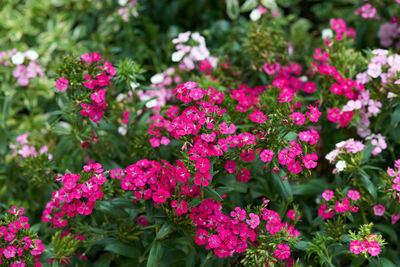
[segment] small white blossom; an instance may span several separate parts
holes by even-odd
[[[185,53],[181,51],[177,51],[173,53],[171,57],[171,58],[173,62],[177,62],[182,61],[180,60],[184,57]]]
[[[260,19],[262,14],[261,13],[257,8],[255,9],[253,9],[249,16],[251,17],[249,18],[253,21],[256,21]]]
[[[343,160],[341,160],[337,162],[335,166],[337,168],[338,172],[339,172],[343,171],[346,167],[347,166],[345,161]]]
[[[23,64],[24,60],[24,55],[20,52],[18,52],[12,56],[11,59],[12,63],[16,65],[18,65]]]
[[[164,77],[163,74],[159,73],[154,75],[153,75],[150,80],[152,84],[158,84],[164,81]]]
[[[36,51],[32,50],[29,50],[24,53],[24,54],[29,60],[33,61],[37,59],[39,55],[38,54]]]
[[[331,39],[333,36],[333,31],[331,29],[327,28],[327,29],[322,30],[322,39],[325,40],[328,38],[329,39]]]

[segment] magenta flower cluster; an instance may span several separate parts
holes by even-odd
[[[0,263],[2,266],[21,267],[30,266],[39,267],[43,265],[39,260],[45,248],[41,240],[32,236],[32,232],[30,228],[29,219],[23,215],[24,213],[24,208],[18,208],[14,206],[7,212],[12,216],[6,216],[6,220],[4,223],[0,220]]]

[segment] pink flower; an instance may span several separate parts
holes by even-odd
[[[334,192],[330,190],[326,190],[322,193],[322,197],[327,201],[331,200],[333,198],[334,194]]]
[[[311,122],[318,122],[319,118],[322,113],[319,111],[317,107],[313,107],[312,105],[309,105],[308,108],[310,111],[311,112],[306,112],[307,117],[308,117]]]
[[[340,109],[338,108],[330,108],[332,109],[328,109],[328,114],[327,119],[332,122],[338,122],[340,119]]]
[[[355,201],[356,200],[360,199],[360,195],[358,191],[356,190],[349,190],[347,194],[347,195],[350,199]]]
[[[301,125],[305,123],[306,120],[304,115],[300,112],[296,112],[289,115],[289,118],[295,120],[292,122],[298,125]]]
[[[400,218],[400,214],[394,214],[391,216],[392,222],[392,224],[395,224]]]
[[[17,250],[15,246],[7,246],[3,251],[3,256],[4,254],[5,258],[11,258],[15,256],[16,252],[16,250]]]
[[[260,154],[260,157],[262,162],[268,162],[272,161],[274,152],[268,149],[263,150]]]
[[[243,151],[240,156],[242,160],[246,162],[250,162],[254,160],[255,160],[255,155],[253,150],[251,149],[247,149]]]
[[[330,209],[327,209],[327,205],[326,204],[322,204],[319,209],[318,212],[319,215],[323,217],[323,219],[329,219],[333,217],[334,216],[334,212]]]
[[[304,165],[307,169],[316,168],[318,163],[316,162],[318,159],[318,157],[316,153],[311,153],[313,154],[308,154],[304,156],[303,160],[302,160]]]
[[[336,201],[335,207],[335,211],[339,213],[343,213],[349,210],[350,209],[349,200],[346,198],[344,198],[342,202]]]
[[[255,229],[259,224],[260,223],[259,216],[253,213],[250,213],[249,215],[250,219],[245,221],[249,226],[250,224],[250,228]]]
[[[260,124],[266,121],[267,119],[267,117],[263,112],[259,111],[254,111],[249,117],[250,120],[257,123],[261,123]]]
[[[221,241],[218,235],[212,234],[209,237],[208,242],[208,246],[211,248],[217,248],[221,245]]]
[[[241,170],[237,172],[237,180],[241,182],[248,182],[250,178],[250,171],[248,169],[244,168],[241,169]]]
[[[373,208],[374,214],[377,216],[383,216],[385,212],[385,207],[383,205],[379,204],[377,206],[376,204]]]
[[[160,139],[155,137],[153,137],[149,140],[152,147],[159,147],[160,145]]]
[[[56,86],[59,91],[63,91],[67,89],[68,87],[69,81],[66,79],[62,77],[60,78],[56,81]]]
[[[290,246],[286,244],[278,244],[277,247],[274,252],[274,256],[279,259],[282,260],[289,258],[291,254],[290,251]]]
[[[147,226],[148,224],[148,222],[145,216],[139,216],[141,217],[137,217],[138,224],[142,226]]]
[[[307,82],[304,84],[304,88],[303,90],[307,93],[314,93],[312,92],[316,91],[316,87],[314,82]]]
[[[378,242],[374,241],[373,242],[369,242],[368,251],[371,255],[371,256],[375,256],[379,255],[381,251],[380,244]]]
[[[357,240],[354,240],[350,242],[350,251],[353,253],[358,255],[359,254],[364,250],[363,243],[361,241]]]
[[[296,220],[300,220],[301,219],[300,212],[298,211],[296,211],[292,209],[288,211],[287,216],[289,218],[294,221]]]
[[[234,161],[228,160],[225,165],[226,166],[224,166],[227,172],[231,174],[235,172],[236,170],[237,163]]]
[[[210,163],[208,159],[206,158],[201,158],[199,159],[198,159],[195,165],[195,168],[201,172],[202,173],[207,173],[210,168]]]

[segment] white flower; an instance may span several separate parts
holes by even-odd
[[[159,73],[154,75],[153,75],[150,80],[152,84],[158,84],[164,81],[164,77],[163,74]]]
[[[391,100],[392,99],[397,97],[397,94],[390,92],[388,92],[387,97],[387,98]]]
[[[127,128],[124,124],[123,126],[118,127],[118,133],[119,133],[123,136],[125,136],[127,133]]]
[[[171,67],[169,67],[165,72],[166,75],[171,76],[175,73],[175,69]]]
[[[372,78],[376,78],[379,77],[382,72],[382,66],[379,64],[370,63],[368,66],[368,70],[367,71],[368,75],[372,77]]]
[[[131,82],[130,85],[133,91],[134,90],[140,85],[139,83]]]
[[[152,108],[156,106],[157,104],[157,99],[153,99],[151,100],[146,103],[146,107],[148,108]]]
[[[334,159],[338,156],[339,152],[339,151],[335,149],[336,150],[333,150],[326,155],[325,158],[331,163],[332,163]]]
[[[347,166],[345,161],[343,160],[341,160],[337,162],[335,166],[337,168],[338,172],[339,172],[343,171],[346,167]]]
[[[11,59],[12,63],[18,65],[23,64],[24,60],[24,55],[22,53],[18,52],[17,53],[13,55]]]
[[[303,82],[307,82],[308,81],[308,77],[304,75],[302,76],[300,76],[299,79]]]
[[[322,39],[325,40],[328,38],[331,39],[333,36],[333,31],[331,29],[327,28],[327,29],[322,30]]]
[[[128,0],[118,0],[119,5],[124,6],[127,4]]]
[[[255,9],[253,9],[249,16],[252,21],[256,21],[260,19],[262,14],[261,13],[257,8]]]
[[[116,100],[118,102],[120,102],[126,98],[126,95],[121,93],[117,95]]]
[[[184,57],[185,53],[181,51],[177,51],[173,53],[171,57],[171,58],[173,62],[177,62],[182,61],[180,60]]]
[[[190,31],[186,31],[188,32],[180,33],[178,36],[178,37],[172,40],[172,43],[176,44],[179,43],[184,43],[188,41],[191,34],[191,32]]]
[[[33,61],[37,59],[38,57],[38,53],[35,51],[33,50],[29,50],[24,53],[24,54],[29,60]]]
[[[339,148],[343,147],[346,143],[346,141],[342,141],[336,144],[337,149],[338,148]]]

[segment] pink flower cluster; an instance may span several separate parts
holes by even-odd
[[[400,26],[399,21],[397,16],[394,16],[390,22],[383,23],[380,27],[379,31],[380,43],[383,47],[389,47],[393,45],[394,44],[396,49],[399,50],[400,48]]]
[[[354,113],[354,109],[360,108],[359,103],[354,102],[358,99],[359,95],[364,89],[363,84],[357,81],[347,78],[346,79],[337,71],[335,67],[328,65],[323,65],[321,64],[317,66],[317,71],[322,74],[327,76],[331,76],[336,82],[331,85],[330,90],[333,94],[338,95],[342,95],[346,98],[354,101],[352,102],[350,102],[348,108],[346,105],[346,108],[341,110],[337,107],[328,109],[328,120],[332,122],[339,122],[340,127],[344,127],[348,125],[353,117]]]
[[[171,87],[173,83],[179,83],[181,80],[180,76],[177,75],[174,68],[169,68],[161,73],[154,75],[151,79],[151,86],[157,88],[157,90],[138,90],[136,93],[140,100],[141,101],[147,101],[146,106],[148,108],[152,108],[158,111],[162,107],[166,105],[167,101],[171,99],[172,95],[172,91]],[[152,98],[157,97],[158,98],[148,101],[148,100]]]
[[[179,100],[187,104],[195,102],[192,106],[188,107],[179,116],[179,110],[174,106],[167,110],[167,119],[160,115],[152,116],[153,124],[149,126],[150,142],[154,148],[162,144],[167,145],[169,142],[168,135],[178,140],[184,136],[192,138],[191,147],[187,148],[188,142],[183,145],[182,150],[187,150],[194,167],[199,172],[195,174],[195,184],[207,186],[211,178],[209,171],[208,157],[223,155],[230,148],[239,148],[240,158],[243,162],[251,162],[255,160],[258,152],[262,162],[269,162],[273,160],[274,151],[265,148],[256,150],[252,148],[257,142],[264,140],[265,133],[256,129],[253,135],[247,132],[236,134],[236,125],[225,122],[223,116],[226,111],[217,106],[224,101],[224,93],[217,91],[211,87],[209,89],[197,88],[197,83],[187,82],[176,87],[173,92]],[[256,87],[252,89],[245,85],[240,85],[239,89],[231,91],[231,97],[239,102],[235,109],[240,112],[246,112],[251,111],[247,118],[252,122],[258,124],[264,123],[268,120],[268,116],[259,110],[259,95],[265,91],[265,87]],[[303,156],[303,145],[293,140],[289,147],[281,150],[278,154],[278,163],[287,167],[290,172],[295,173],[302,172],[303,166],[309,169],[316,167],[318,158],[314,152]],[[238,167],[236,162],[228,160],[224,168],[230,173],[236,173],[238,180],[246,182],[250,179],[250,170],[242,164]],[[317,122],[322,112],[310,104],[305,115],[299,112],[294,115],[303,117],[301,124],[305,122],[307,117],[310,122]],[[311,145],[316,144],[319,138],[318,132],[314,129],[298,133],[299,140]],[[283,78],[279,82],[286,83]],[[296,124],[300,125],[299,119]]]
[[[353,13],[356,15],[360,15],[361,13],[361,17],[365,19],[373,19],[380,20],[380,18],[377,14],[377,11],[375,7],[373,7],[370,3],[366,3],[368,4],[365,4],[359,8]]]
[[[43,265],[38,261],[45,248],[40,239],[35,238],[30,228],[29,219],[23,215],[24,208],[18,208],[13,206],[8,212],[13,215],[6,215],[4,225],[0,227],[0,263],[2,266],[21,267],[30,266],[39,267]]]
[[[366,140],[370,140],[371,145],[375,147],[374,148],[372,151],[372,155],[377,155],[387,148],[387,144],[384,137],[380,134],[375,135],[375,134],[372,135],[367,137]]]
[[[16,144],[12,144],[11,143],[10,148],[13,152],[12,157],[14,157],[17,155],[21,156],[22,158],[26,158],[30,157],[34,158],[38,157],[38,153],[39,151],[39,155],[47,155],[48,160],[52,160],[53,156],[52,154],[48,153],[48,146],[46,145],[42,146],[38,152],[35,147],[31,145],[29,145],[29,143],[28,139],[29,133],[25,133],[16,137]]]
[[[259,223],[259,217],[253,213],[253,218],[249,219],[249,224],[246,223],[246,211],[237,207],[230,215],[235,219],[230,219],[230,217],[222,213],[222,204],[212,199],[206,199],[197,207],[193,207],[189,216],[192,220],[197,229],[195,239],[196,244],[201,245],[206,245],[206,249],[210,250],[213,249],[214,253],[220,258],[232,256],[235,253],[241,254],[245,252],[248,246],[247,240],[254,242],[257,235],[255,229]]]
[[[256,244],[257,233],[254,229],[261,225],[265,225],[266,230],[270,235],[274,235],[281,233],[291,239],[301,235],[293,226],[287,223],[282,223],[279,214],[274,211],[263,208],[260,216],[253,213],[246,215],[246,211],[237,206],[230,214],[233,219],[221,213],[222,205],[214,200],[210,199],[206,199],[197,207],[192,207],[192,212],[189,216],[193,221],[197,229],[195,241],[198,245],[206,245],[206,249],[213,249],[215,254],[219,257],[227,257],[231,256],[235,253],[241,253],[245,252],[248,246],[247,239],[253,244]],[[274,257],[281,260],[287,260],[290,256],[290,247],[286,244],[278,244],[277,248],[274,252]]]
[[[178,37],[172,40],[172,43],[175,44],[176,51],[172,55],[172,62],[180,62],[179,68],[183,70],[188,71],[192,70],[196,68],[196,62],[203,62],[203,65],[206,59],[210,65],[214,68],[217,66],[218,58],[211,56],[209,51],[206,45],[205,38],[197,32],[192,32],[188,31],[179,34]],[[188,43],[192,42],[197,43],[196,47]],[[203,69],[204,71],[204,65]]]
[[[110,79],[115,76],[116,72],[112,64],[106,61],[102,61],[100,57],[102,56],[95,52],[90,54],[85,54],[81,56],[81,60],[86,63],[88,68],[93,68],[93,66],[97,67],[102,72],[91,78],[89,74],[85,74],[84,77],[85,82],[83,82],[83,86],[88,89],[93,91],[90,96],[91,103],[81,103],[80,105],[82,109],[79,113],[84,117],[88,116],[92,121],[96,123],[100,121],[107,106],[106,99],[106,91],[108,86],[110,86]]]
[[[362,142],[355,140],[352,138],[345,141],[342,141],[336,144],[336,148],[327,154],[325,157],[328,161],[332,164],[336,163],[336,167],[333,171],[333,173],[337,173],[341,171],[346,167],[342,168],[337,165],[345,161],[341,159],[341,158],[347,154],[351,154],[349,153],[356,154],[364,150],[365,146]]]
[[[125,169],[113,169],[110,173],[111,178],[121,180],[121,186],[124,190],[133,191],[135,198],[134,202],[144,199],[145,200],[152,199],[155,206],[167,203],[174,211],[175,215],[181,216],[186,214],[193,222],[196,227],[196,231],[195,242],[199,245],[206,245],[206,249],[213,249],[214,253],[219,257],[227,257],[231,256],[235,253],[241,253],[245,252],[248,245],[248,241],[254,243],[257,237],[256,229],[260,226],[260,216],[254,213],[248,213],[239,207],[230,213],[231,217],[222,213],[222,204],[214,199],[205,199],[196,207],[189,208],[189,204],[190,200],[201,197],[200,188],[200,181],[196,182],[199,172],[205,178],[205,174],[209,169],[209,163],[207,159],[203,158],[197,160],[195,168],[199,170],[194,179],[186,166],[179,159],[174,166],[163,160],[163,165],[155,161],[141,160],[129,166]],[[266,224],[265,228],[269,234],[274,235],[283,231],[290,238],[300,237],[300,233],[287,223],[282,223],[278,214],[272,210],[262,209],[261,217]],[[283,257],[277,252],[277,258]],[[284,255],[291,256],[286,251]]]
[[[137,9],[137,5],[138,0],[132,0],[128,2],[129,1],[125,0],[120,0],[119,2],[123,7],[118,9],[117,14],[121,17],[123,21],[128,22],[129,19],[131,15],[135,17],[136,17],[139,15]],[[127,1],[128,3],[126,4]]]
[[[322,193],[322,197],[327,203],[322,204],[319,208],[318,213],[323,219],[329,219],[333,217],[335,213],[344,213],[348,211],[355,213],[360,209],[355,205],[356,201],[360,199],[360,193],[356,190],[349,190],[347,193],[347,198],[345,197],[343,198],[335,197],[334,192],[330,190],[326,190]]]
[[[380,78],[382,85],[390,84],[394,83],[398,73],[400,72],[400,54],[391,53],[387,50],[381,49],[376,49],[372,51],[373,56],[370,60],[367,71],[357,74],[357,80],[365,84],[371,81],[371,77],[373,79]]]
[[[336,40],[340,41],[343,40],[343,36],[348,37],[353,37],[355,40],[356,33],[354,29],[347,26],[345,22],[342,18],[334,19],[334,18],[330,20],[330,23],[332,28],[336,33]]]
[[[16,50],[18,49],[13,49],[9,51],[0,51],[0,64],[14,68],[12,75],[16,78],[19,85],[25,87],[29,85],[30,79],[37,77],[43,77],[44,73],[42,67],[38,64],[37,60],[38,56],[37,52],[33,50],[29,50],[23,53]]]
[[[58,190],[53,192],[51,201],[48,202],[45,209],[42,214],[42,221],[51,223],[52,227],[65,227],[68,223],[68,219],[77,216],[78,214],[83,215],[87,215],[91,214],[94,208],[96,200],[103,198],[102,186],[106,180],[106,177],[100,163],[91,163],[93,164],[83,166],[85,174],[81,175],[80,174],[66,173],[58,179],[62,182],[62,187]]]
[[[367,255],[367,251],[371,256],[378,256],[381,252],[381,245],[377,240],[375,235],[373,234],[362,240],[352,240],[350,243],[350,251],[355,254],[357,255],[361,253]]]
[[[400,203],[400,159],[397,159],[394,164],[394,168],[388,168],[387,173],[390,178],[389,183],[391,186],[390,190],[393,190],[393,196],[394,198],[398,198],[398,202]]]

